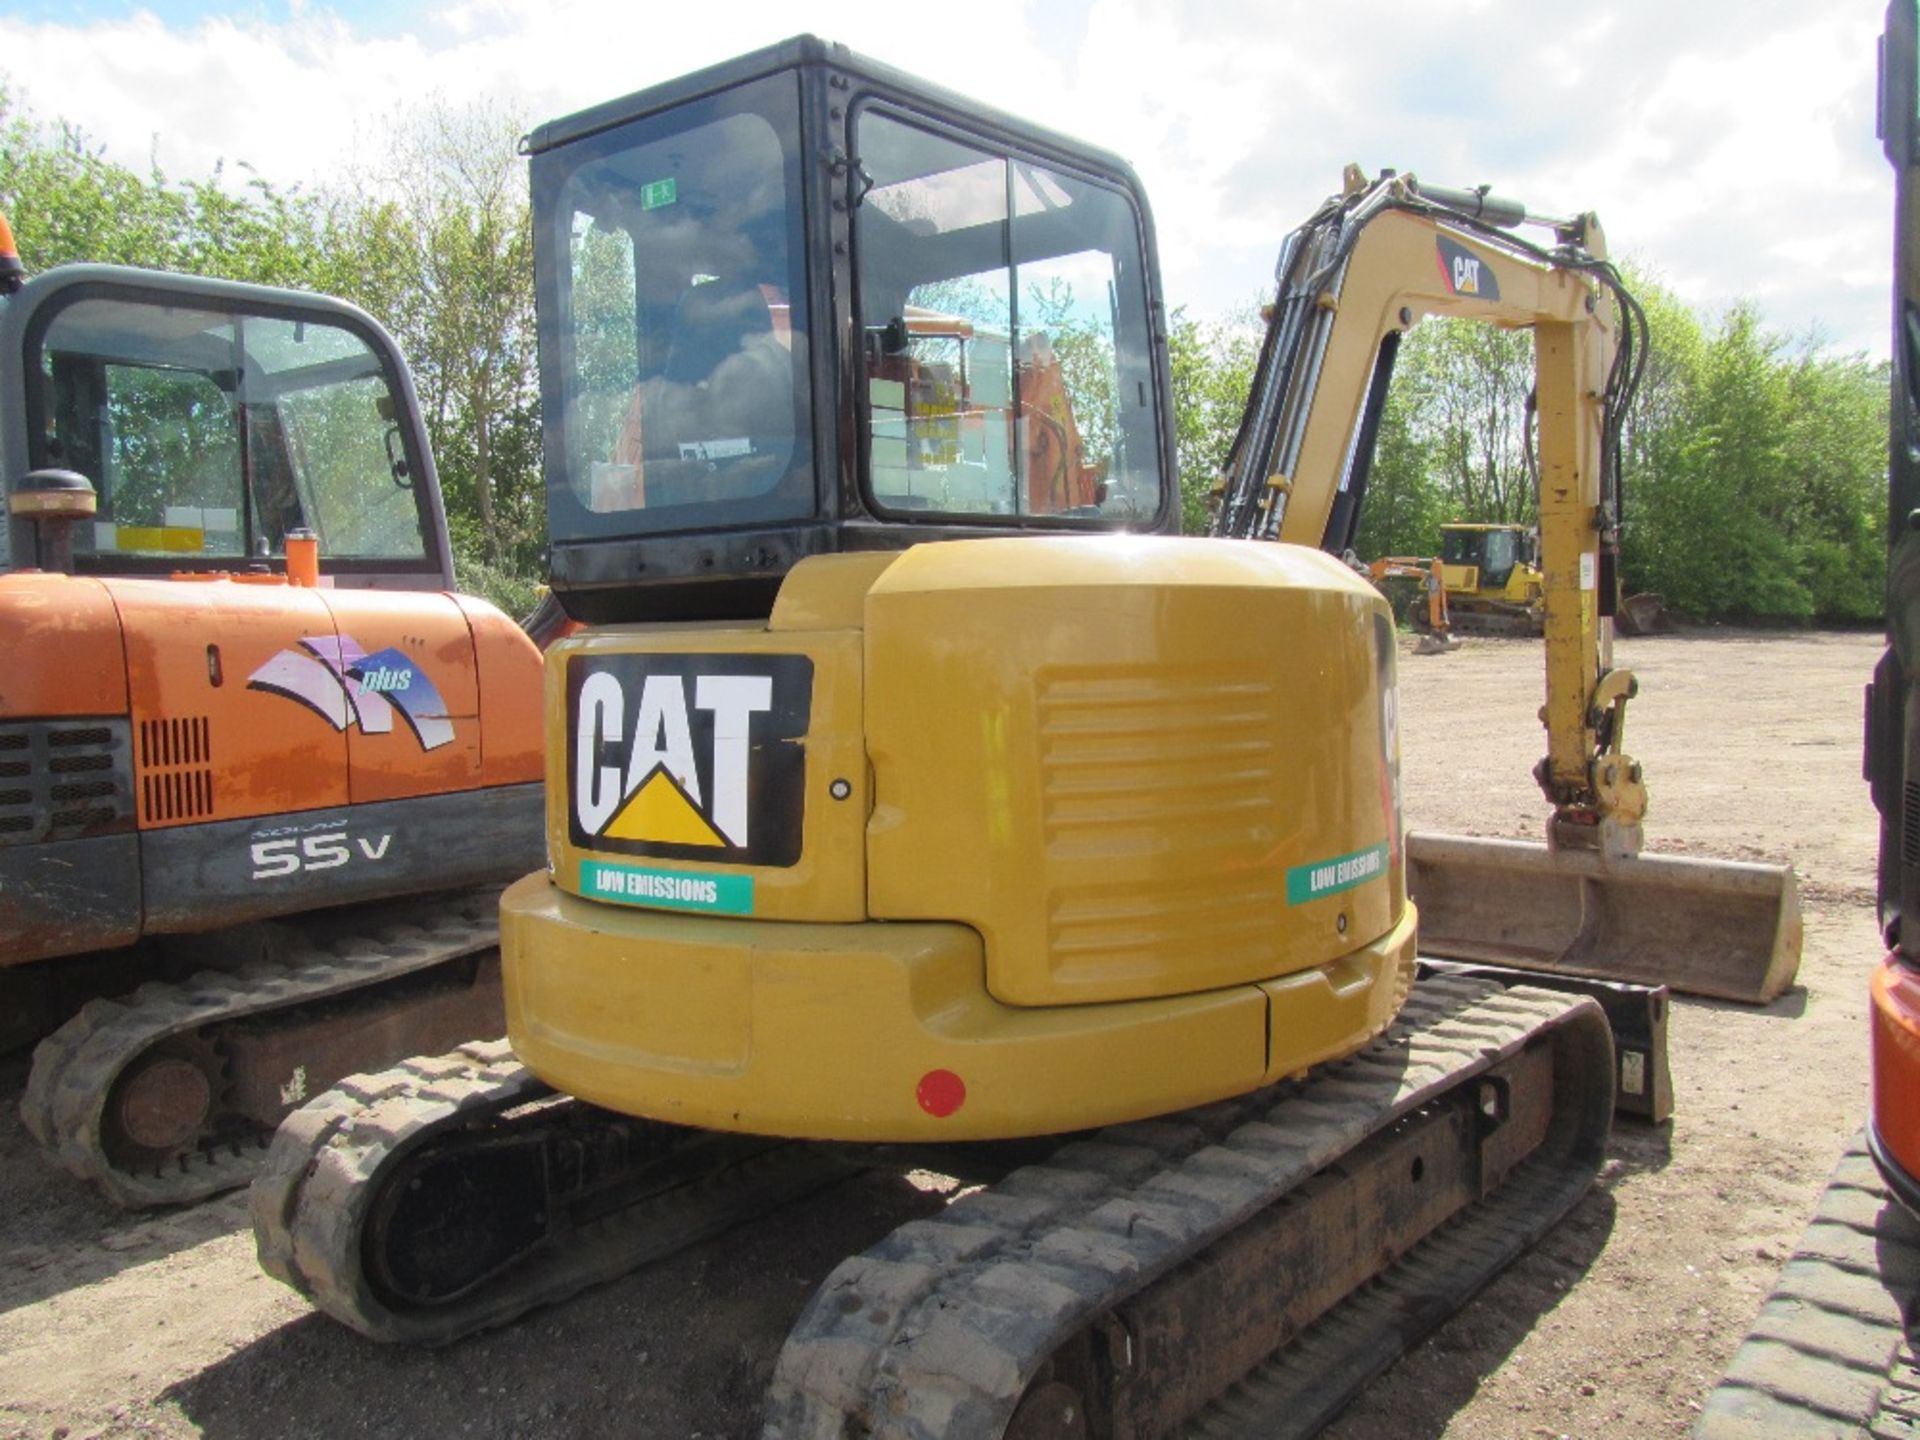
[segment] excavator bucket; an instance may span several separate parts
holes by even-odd
[[[1670,986],[1675,991],[1748,1003],[1769,1003],[1793,982],[1801,956],[1802,926],[1796,877],[1790,866],[1649,855],[1620,858],[1520,841],[1433,834],[1408,836],[1408,888],[1418,907],[1421,954],[1552,972]]]

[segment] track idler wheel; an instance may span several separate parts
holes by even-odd
[[[141,1056],[115,1080],[102,1115],[102,1145],[115,1164],[128,1169],[156,1169],[191,1154],[212,1133],[215,1113],[224,1084],[224,1067],[213,1047],[192,1039],[174,1039]]]

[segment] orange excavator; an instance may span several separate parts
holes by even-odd
[[[1415,580],[1420,585],[1420,601],[1410,608],[1417,626],[1422,632],[1421,653],[1438,653],[1455,647],[1445,585],[1443,561],[1436,557],[1384,556],[1364,563],[1365,574],[1377,585],[1388,580]]]
[[[1873,1111],[1868,1134],[1871,1153],[1893,1194],[1920,1215],[1920,780],[1920,696],[1920,632],[1920,443],[1920,146],[1915,117],[1917,79],[1914,9],[1909,2],[1890,5],[1883,54],[1883,141],[1896,175],[1895,297],[1889,511],[1888,646],[1870,686],[1866,768],[1880,820],[1879,911],[1888,949],[1872,980]]]
[[[361,310],[321,296],[116,267],[75,264],[26,281],[8,233],[0,305],[0,442],[8,515],[0,546],[0,1030],[9,1046],[42,1036],[21,1108],[29,1129],[62,1163],[125,1205],[183,1202],[246,1182],[280,1118],[345,1073],[501,1029],[492,889],[540,860],[540,648],[493,605],[455,592],[442,497],[407,369],[389,336]]]

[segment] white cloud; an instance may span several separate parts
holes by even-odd
[[[727,7],[484,0],[420,4],[412,33],[366,35],[319,0],[305,0],[281,23],[231,17],[172,28],[150,14],[83,24],[13,24],[4,65],[37,111],[74,120],[117,158],[140,165],[152,151],[172,174],[204,174],[218,158],[248,162],[279,184],[338,178],[347,166],[372,164],[365,139],[395,107],[436,93],[456,102],[490,96],[537,121],[599,102],[807,28],[995,105],[1104,144],[1135,162],[1155,203],[1169,298],[1204,313],[1236,305],[1266,286],[1281,236],[1335,186],[1343,162],[1394,166],[1451,185],[1486,181],[1545,210],[1598,209],[1617,251],[1644,260],[1693,304],[1714,309],[1749,295],[1776,327],[1797,333],[1819,323],[1837,344],[1884,354],[1890,265],[1891,178],[1872,135],[1874,8],[1808,7],[1793,0],[1621,0],[1604,15],[1526,0],[1293,7],[1250,0],[974,0],[960,10],[841,0],[743,0]]]

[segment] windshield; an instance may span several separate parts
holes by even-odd
[[[541,318],[558,350],[560,467],[549,473],[549,519],[555,541],[807,518],[815,508],[807,418],[806,321],[797,140],[798,80],[783,75],[625,126],[557,152],[536,170],[536,211],[560,229],[552,252],[563,258]]]
[[[1477,565],[1481,563],[1485,531],[1446,529],[1441,532],[1441,557],[1444,563],[1458,565]]]
[[[1038,516],[1069,520],[1153,519],[1161,507],[1162,487],[1139,221],[1123,192],[938,135],[876,111],[860,115],[855,259],[865,375],[867,480],[879,510],[983,517]]]
[[[1485,554],[1483,583],[1492,586],[1503,585],[1514,568],[1517,560],[1517,534],[1510,530],[1495,530],[1487,533]]]
[[[76,563],[95,570],[118,556],[232,563],[284,556],[285,533],[303,525],[319,534],[321,556],[343,561],[425,561],[426,550],[411,456],[396,417],[404,413],[380,358],[360,334],[315,318],[285,318],[124,298],[78,298],[54,312],[30,357],[29,423],[34,465],[77,470],[97,491],[97,519],[75,535]]]

